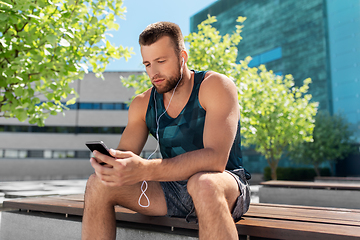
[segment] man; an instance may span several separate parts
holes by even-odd
[[[199,239],[239,239],[235,223],[247,211],[249,204],[249,192],[247,182],[251,175],[241,167],[239,111],[237,89],[233,82],[225,76],[214,72],[201,72],[189,70],[186,64],[188,58],[180,28],[175,24],[167,22],[159,22],[148,26],[140,35],[139,40],[144,65],[154,87],[135,97],[129,108],[128,124],[122,136],[117,150],[110,149],[110,153],[114,158],[108,157],[94,150],[94,157],[90,161],[96,173],[89,178],[86,188],[82,235],[83,239],[115,239],[116,233],[114,206],[120,205],[146,215],[159,216],[167,215],[186,218],[188,221],[197,219],[199,224]],[[159,142],[163,159],[145,160],[139,156],[150,132]],[[144,198],[142,192],[142,183],[149,183]],[[105,161],[106,165],[98,164]]]

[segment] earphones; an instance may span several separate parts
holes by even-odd
[[[175,92],[175,91],[179,84],[182,79],[183,75],[184,57],[182,57],[181,71],[181,75],[179,80],[174,88],[172,95],[166,108],[162,114],[157,118],[156,96],[155,91],[154,92],[154,101],[155,113],[156,125],[157,123],[156,134],[157,146],[156,148],[150,155],[147,159],[148,160],[155,154],[159,147],[159,123],[160,119],[167,111],[169,107]],[[141,188],[141,193],[138,202],[139,206],[145,208],[150,206],[150,201],[148,197],[145,193],[148,187],[148,185],[147,181],[144,180],[142,183]],[[147,201],[147,205],[142,205],[141,202],[140,202],[143,196],[144,196]]]

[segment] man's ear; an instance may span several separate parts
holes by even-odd
[[[184,63],[186,63],[188,60],[188,55],[186,51],[184,50],[182,50],[181,53],[181,58],[184,59]]]

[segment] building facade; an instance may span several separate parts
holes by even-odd
[[[302,81],[309,77],[313,80],[309,90],[313,97],[314,101],[319,102],[319,110],[328,110],[331,114],[338,113],[345,117],[350,123],[356,142],[360,144],[360,0],[231,0],[219,0],[192,16],[190,22],[190,28],[192,32],[197,31],[196,26],[208,17],[206,15],[217,16],[217,22],[213,24],[222,34],[231,33],[235,30],[237,16],[247,17],[241,34],[243,38],[238,46],[238,61],[248,56],[253,58],[249,65],[253,67],[265,64],[268,70],[272,70],[278,75],[293,74],[296,85],[302,85]],[[244,160],[251,170],[258,171],[259,161],[266,165],[266,161],[250,150],[245,150]],[[283,161],[285,165],[290,164]]]
[[[80,94],[76,104],[69,106],[70,110],[56,116],[50,116],[45,122],[45,127],[39,127],[26,123],[22,123],[15,119],[0,118],[0,180],[51,179],[86,178],[93,172],[89,161],[91,154],[85,145],[86,141],[103,140],[109,148],[117,148],[121,135],[127,124],[128,104],[134,94],[134,90],[123,86],[119,77],[126,77],[132,74],[140,74],[137,72],[104,72],[105,81],[100,78],[96,78],[94,73],[86,74],[83,80],[74,82],[72,87]],[[156,141],[150,136],[142,153],[142,157],[148,157],[156,147]]]

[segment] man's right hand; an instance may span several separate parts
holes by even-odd
[[[94,151],[94,157],[96,158],[91,158],[91,164],[94,169],[96,174],[102,181],[105,185],[110,186],[117,186],[132,185],[141,181],[146,180],[146,171],[149,161],[148,161],[133,153],[129,151],[125,151],[127,152],[111,149],[110,148],[110,153],[114,158],[105,155],[100,153],[101,152]],[[98,161],[106,163],[103,167]]]

